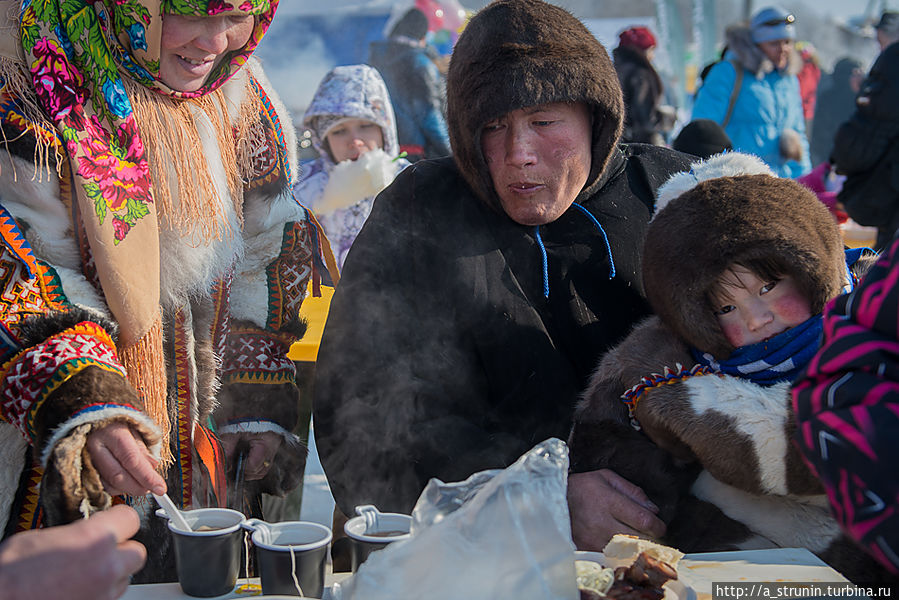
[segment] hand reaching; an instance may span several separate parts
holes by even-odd
[[[608,469],[572,474],[568,478],[568,501],[571,518],[573,539],[578,549],[585,550],[601,551],[614,534],[619,533],[652,538],[661,537],[665,532],[666,526],[656,515],[658,509],[647,497],[641,489]]]
[[[92,432],[87,438],[87,448],[94,466],[99,474],[105,490],[110,495],[126,494],[140,496],[150,492],[161,494],[166,492],[166,482],[156,470],[159,461],[152,456],[144,443],[126,423],[114,422]]]
[[[283,441],[282,435],[272,432],[263,432],[259,433],[227,433],[219,435],[224,450],[230,462],[235,459],[236,446],[241,441],[245,441],[249,446],[249,450],[244,467],[244,476],[247,481],[259,480],[265,477]]]
[[[89,519],[77,521],[73,524],[23,532],[10,537],[0,547],[0,587],[4,598],[11,600],[28,600],[64,597],[68,600],[112,600],[124,594],[130,581],[130,576],[142,567],[146,559],[146,549],[139,542],[129,539],[139,529],[139,517],[133,509],[124,505],[117,505],[105,511],[96,513]]]

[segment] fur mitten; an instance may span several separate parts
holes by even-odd
[[[781,157],[785,160],[790,160],[798,162],[802,160],[803,156],[803,149],[800,134],[792,129],[786,129],[781,132],[779,140],[779,149]]]
[[[374,196],[388,186],[395,176],[396,165],[393,159],[381,149],[375,149],[360,156],[357,160],[338,163],[331,172],[316,213],[325,214],[354,205],[362,199]]]
[[[119,375],[92,366],[74,375],[48,396],[39,419],[42,426],[36,432],[36,447],[43,448],[45,471],[41,484],[41,493],[46,526],[68,523],[109,507],[112,500],[104,488],[86,447],[90,433],[114,422],[125,422],[148,448],[158,450],[161,435],[151,420],[140,412],[127,409],[104,408],[98,420],[64,419],[71,413],[73,408],[93,399],[123,406],[141,407],[140,399],[127,381]]]

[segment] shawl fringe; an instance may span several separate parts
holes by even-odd
[[[162,319],[160,314],[149,330],[131,346],[118,349],[119,357],[126,370],[128,381],[137,391],[144,404],[145,413],[159,426],[162,435],[160,454],[160,468],[163,474],[174,461],[169,443],[171,424],[167,410],[166,375],[162,328]]]
[[[225,234],[219,216],[222,212],[219,197],[206,157],[199,131],[202,127],[198,121],[204,114],[213,130],[226,174],[229,194],[239,217],[242,221],[243,189],[244,174],[238,163],[235,133],[240,134],[241,127],[232,129],[228,114],[222,109],[227,106],[224,92],[220,89],[201,97],[189,100],[176,100],[157,93],[127,78],[123,78],[147,153],[152,176],[154,201],[163,226],[205,239],[222,239]]]
[[[63,162],[67,156],[61,152],[55,138],[56,126],[44,114],[37,100],[32,84],[23,71],[23,64],[19,61],[0,54],[0,84],[4,94],[14,98],[18,108],[26,119],[38,129],[44,130],[49,135],[34,135],[35,147],[33,160],[34,170],[31,179],[43,182],[45,176],[49,179],[51,172],[51,156],[53,159],[53,169],[58,177],[61,177]],[[7,138],[5,130],[0,129],[3,145],[8,148],[9,141],[14,141]],[[14,164],[9,162],[14,172],[14,181],[18,178]],[[0,163],[0,170],[4,167]],[[27,135],[23,131],[22,136]]]

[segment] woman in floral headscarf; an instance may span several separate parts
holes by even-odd
[[[243,474],[258,490],[281,495],[299,483],[306,452],[290,432],[297,418],[293,366],[285,351],[305,330],[298,314],[310,277],[316,290],[326,262],[336,277],[333,259],[314,217],[294,201],[289,186],[296,179],[293,128],[258,64],[250,56],[272,20],[278,0],[23,0],[20,12],[4,10],[0,46],[0,233],[4,241],[0,262],[0,449],[8,460],[0,471],[0,521],[6,532],[66,522],[108,507],[120,493],[145,513],[140,537],[149,548],[148,566],[136,580],[171,578],[171,554],[162,546],[169,541],[144,494],[166,492],[183,507],[227,504],[227,458],[239,447]]]

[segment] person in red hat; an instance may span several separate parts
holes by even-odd
[[[664,145],[662,121],[662,115],[659,108],[663,92],[663,83],[651,62],[657,42],[655,36],[647,27],[633,26],[619,33],[619,45],[613,51],[614,64],[622,89],[626,111],[625,127],[622,140],[628,142],[637,142]]]

